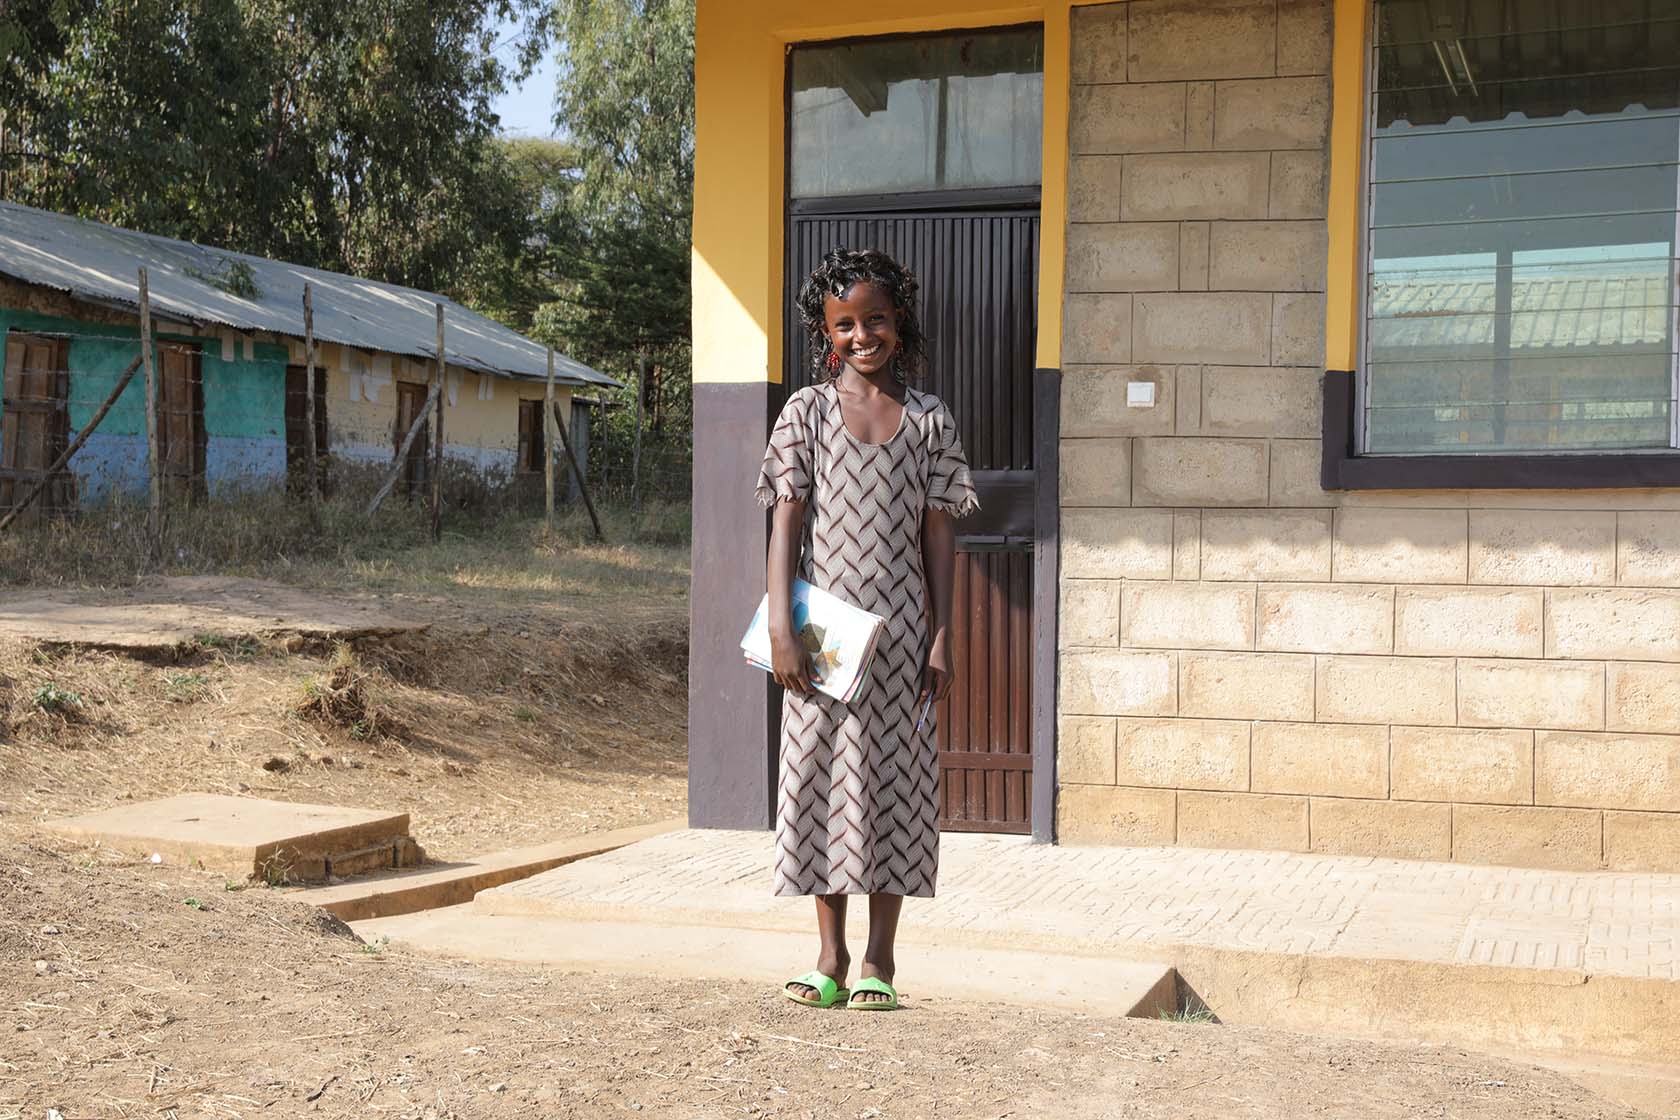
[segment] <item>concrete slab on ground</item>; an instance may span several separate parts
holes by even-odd
[[[997,948],[1171,963],[1189,987],[1225,1020],[1302,1029],[1521,1049],[1583,1052],[1670,1063],[1680,1054],[1680,875],[1573,873],[1273,852],[1053,847],[1008,837],[948,833],[943,839],[938,898],[907,902],[901,931],[905,942],[968,950]],[[478,894],[472,907],[481,914],[809,933],[813,923],[810,902],[771,896],[772,835],[758,832],[688,831],[666,835]]]
[[[687,821],[678,818],[650,824],[571,837],[549,843],[494,853],[465,862],[435,865],[420,869],[370,874],[348,882],[331,886],[307,888],[298,896],[349,922],[401,915],[469,902],[479,891],[521,879],[574,861],[608,852],[626,845],[684,828]]]
[[[535,917],[487,917],[464,905],[397,917],[354,922],[351,927],[366,940],[383,937],[430,954],[473,960],[495,960],[646,975],[739,978],[777,986],[808,968],[813,944],[809,934],[703,926],[661,925]],[[1170,965],[1068,957],[1049,958],[1040,953],[990,948],[954,955],[923,945],[904,945],[898,959],[902,995],[907,1005],[946,997],[1032,1005],[1094,1014],[1154,1017],[1175,1007],[1177,985]]]
[[[235,877],[323,879],[329,874],[345,875],[417,862],[419,852],[408,835],[409,815],[378,810],[292,803],[216,794],[185,794],[163,799],[125,804],[91,814],[45,822],[48,830],[148,856],[155,853],[168,862],[199,866]]]
[[[346,640],[426,629],[427,625],[393,615],[374,602],[324,594],[268,581],[214,576],[158,578],[118,591],[60,591],[44,594],[0,597],[0,634],[27,640],[129,650],[173,649],[209,635],[232,638],[287,635]]]

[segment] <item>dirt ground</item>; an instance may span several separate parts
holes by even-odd
[[[114,1117],[388,1116],[422,1118],[650,1116],[788,1118],[1177,1117],[1552,1118],[1636,1117],[1550,1072],[1449,1049],[1343,1042],[1220,1025],[1162,1023],[913,998],[904,1012],[885,1014],[808,1010],[754,986],[698,978],[674,982],[432,960],[359,940],[339,923],[285,893],[256,888],[228,892],[221,878],[183,869],[112,863],[110,853],[11,843],[0,848],[0,1119]]]
[[[53,620],[52,643],[0,632],[0,838],[24,836],[38,820],[184,792],[215,792],[409,812],[414,834],[431,858],[448,860],[682,815],[686,802],[686,591],[673,577],[613,597],[610,577],[602,576],[602,594],[553,594],[543,587],[505,586],[479,568],[459,586],[346,587],[308,592],[269,585],[275,604],[313,595],[312,619],[414,620],[425,630],[367,635],[344,643],[282,632],[249,638],[213,594],[197,631],[188,611],[197,589],[166,588],[181,600],[168,611],[168,640],[113,650],[66,643],[63,617]],[[101,601],[132,611],[135,604],[160,601],[159,587],[71,593],[79,615],[98,621]],[[633,555],[623,562],[625,582],[636,587]]]

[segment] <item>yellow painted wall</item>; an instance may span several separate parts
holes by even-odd
[[[1369,0],[1334,0],[1333,23],[1331,152],[1328,200],[1328,266],[1326,308],[1325,369],[1351,371],[1357,367],[1359,339],[1361,156],[1366,115],[1365,94]]]
[[[1038,348],[1038,366],[1059,365],[1066,204],[1069,14],[1075,0],[1003,7],[965,0],[902,0],[893,15],[837,24],[835,6],[815,0],[699,0],[697,15],[697,136],[693,257],[693,370],[696,383],[781,381],[784,205],[786,51],[791,44],[841,38],[1041,22],[1045,38],[1044,129]]]

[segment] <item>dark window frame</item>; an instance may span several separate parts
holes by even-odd
[[[1460,455],[1410,454],[1367,455],[1359,449],[1365,370],[1326,370],[1322,386],[1321,488],[1327,491],[1462,489],[1613,489],[1680,487],[1680,449],[1570,452],[1486,452]],[[1369,295],[1369,205],[1371,188],[1371,131],[1373,127],[1376,54],[1374,17],[1377,0],[1366,0],[1361,115],[1359,166],[1358,281],[1361,287],[1357,301],[1359,353],[1363,362]]]

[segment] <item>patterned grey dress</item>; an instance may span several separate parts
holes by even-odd
[[[773,429],[757,488],[758,501],[768,508],[780,500],[806,501],[798,576],[888,621],[866,685],[849,705],[819,693],[783,696],[775,891],[777,895],[885,893],[928,897],[934,894],[938,861],[939,775],[933,713],[917,732],[917,699],[928,642],[921,547],[923,512],[930,507],[961,517],[978,506],[954,419],[939,398],[910,389],[898,431],[885,444],[864,444],[845,427],[835,387],[827,384],[800,389],[789,398]]]

